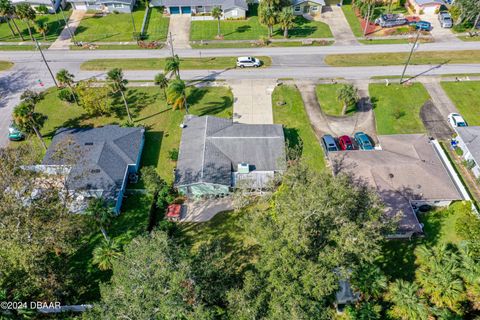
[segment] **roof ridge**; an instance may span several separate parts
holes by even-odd
[[[117,141],[118,140],[126,137],[130,135],[138,133],[134,130],[126,134],[115,139],[110,140],[114,146],[115,150],[120,152],[118,153],[123,156],[121,157],[127,159],[129,163],[127,164],[133,164],[135,161],[135,159],[130,158],[125,152],[123,149],[118,146]]]
[[[204,143],[202,152],[202,156],[201,173],[201,180],[203,180],[204,174],[205,157],[205,153],[207,137],[208,119],[208,114],[205,118],[205,126],[203,143]]]

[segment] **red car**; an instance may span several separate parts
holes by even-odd
[[[341,149],[342,150],[354,150],[354,146],[352,141],[349,136],[345,135],[340,137],[339,138],[339,145]]]

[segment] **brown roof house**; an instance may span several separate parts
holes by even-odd
[[[329,157],[334,174],[349,173],[359,180],[369,185],[378,192],[385,205],[386,214],[391,217],[400,216],[396,234],[388,237],[408,238],[413,235],[422,233],[423,229],[416,216],[415,209],[422,205],[427,204],[433,206],[448,206],[452,201],[463,199],[454,181],[445,167],[430,139],[425,134],[408,134],[404,135],[387,135],[378,137],[382,150],[364,151],[359,150],[336,152],[330,152]]]

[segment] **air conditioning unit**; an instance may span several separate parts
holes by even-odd
[[[239,163],[238,166],[238,173],[244,174],[248,174],[250,170],[248,169],[250,168],[249,164],[245,163]]]

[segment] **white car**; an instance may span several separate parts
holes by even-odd
[[[465,127],[469,125],[467,123],[460,114],[456,113],[452,113],[448,115],[448,120],[450,124],[453,128],[460,127]]]
[[[237,60],[237,67],[243,68],[246,67],[259,67],[261,66],[261,62],[259,59],[252,57],[238,57]]]

